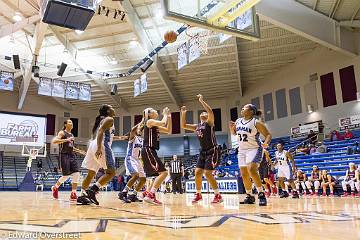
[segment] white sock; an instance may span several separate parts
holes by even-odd
[[[127,185],[126,185],[122,192],[128,192],[130,189]]]
[[[100,189],[102,186],[99,182],[96,182],[95,185]]]
[[[201,194],[201,190],[196,190],[196,193]]]
[[[262,187],[257,187],[256,186],[258,193],[263,192],[263,187],[261,186]]]
[[[214,193],[217,194],[219,194],[219,189],[214,189]]]
[[[71,191],[75,193],[78,191],[75,189],[73,190]]]
[[[86,190],[85,189],[81,189],[81,195],[87,195]]]
[[[246,194],[251,195],[252,195],[252,190],[246,190]]]
[[[156,190],[153,186],[150,191],[150,192],[155,194],[156,192]]]

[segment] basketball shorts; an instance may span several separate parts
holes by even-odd
[[[221,152],[219,148],[217,147],[215,147],[208,150],[200,151],[199,157],[197,163],[196,168],[198,168],[206,170],[213,170],[219,165],[221,156]]]
[[[161,172],[167,171],[163,163],[158,156],[156,150],[152,148],[146,147],[145,147],[141,149],[141,156],[142,158],[144,171],[147,177],[157,176]]]
[[[91,141],[85,157],[82,163],[81,167],[96,172],[100,169],[100,168],[112,170],[110,169],[115,169],[115,159],[112,151],[110,147],[104,144],[102,147],[102,154],[100,158],[96,158],[95,154],[97,150],[97,144],[96,139]]]
[[[293,179],[293,175],[292,170],[290,165],[280,165],[279,167],[278,165],[277,173],[277,177],[282,177],[288,179],[286,180],[291,180]]]
[[[240,149],[238,151],[238,163],[239,167],[243,167],[248,165],[251,163],[260,163],[263,157],[263,148],[261,147],[257,148],[251,149],[244,149],[246,150]]]
[[[79,172],[79,169],[78,164],[73,153],[61,153],[60,155],[59,164],[60,162],[59,166],[62,172],[63,176],[67,176],[73,174],[71,173]]]
[[[125,160],[126,175],[130,175],[138,173],[139,175],[139,177],[145,177],[145,174],[143,166],[141,161],[135,158],[131,157],[126,157]]]
[[[269,178],[269,165],[267,161],[263,161],[260,163],[259,170],[260,177],[263,181],[263,179],[268,178]]]

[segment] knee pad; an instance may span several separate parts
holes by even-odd
[[[80,173],[78,172],[74,172],[76,173],[72,173],[70,177],[71,177],[72,183],[79,183],[80,175]]]

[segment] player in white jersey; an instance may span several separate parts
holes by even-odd
[[[284,150],[284,147],[282,143],[278,143],[277,146],[277,151],[275,152],[275,156],[276,160],[275,165],[277,169],[277,174],[279,185],[283,191],[280,195],[280,198],[285,198],[289,196],[288,192],[285,189],[285,179],[287,179],[293,191],[293,198],[299,198],[299,195],[297,191],[296,192],[296,187],[294,181],[293,175],[296,171],[296,167],[295,162],[293,157],[288,151]],[[291,165],[290,163],[291,160]]]
[[[120,199],[127,203],[134,202],[142,202],[137,197],[137,192],[141,190],[146,182],[146,178],[144,170],[142,164],[141,159],[141,149],[143,145],[143,138],[141,137],[143,128],[140,124],[138,124],[132,128],[129,134],[129,140],[127,150],[127,154],[125,158],[126,175],[131,175],[131,179],[128,182],[124,189],[118,195]],[[137,180],[138,182],[134,190],[128,194]]]
[[[236,122],[230,122],[229,126],[230,128],[230,132],[238,137],[238,163],[240,168],[241,174],[247,195],[245,199],[242,203],[247,204],[255,204],[255,198],[252,194],[252,184],[251,179],[252,179],[258,191],[259,206],[266,206],[267,203],[258,169],[263,156],[263,148],[267,148],[267,147],[271,140],[271,135],[265,125],[254,117],[262,115],[260,110],[259,112],[254,104],[247,104],[242,109],[241,114],[242,118],[237,119]],[[261,143],[260,138],[261,133],[265,138],[264,143]]]
[[[124,140],[124,136],[114,136],[115,131],[114,122],[115,111],[111,105],[103,105],[99,110],[99,114],[96,119],[92,132],[95,137],[90,143],[85,157],[82,164],[82,167],[88,169],[88,174],[82,183],[81,196],[76,200],[80,204],[87,205],[92,203],[100,205],[95,196],[99,191],[101,187],[106,185],[115,175],[115,159],[111,147],[113,140]],[[100,168],[105,169],[105,174],[99,178],[95,184],[89,188],[90,183]]]

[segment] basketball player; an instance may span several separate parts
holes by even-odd
[[[247,196],[241,204],[255,204],[255,198],[252,194],[252,184],[251,179],[252,179],[258,191],[259,206],[267,206],[267,201],[262,186],[262,182],[260,178],[258,168],[263,156],[263,149],[268,147],[272,137],[267,128],[262,122],[255,118],[262,115],[261,111],[258,111],[255,105],[251,104],[246,104],[241,111],[241,118],[237,119],[235,123],[231,121],[229,124],[230,130],[232,134],[237,136],[238,142],[238,162],[243,180]],[[264,136],[265,140],[261,144],[260,134]]]
[[[355,192],[356,174],[356,168],[355,164],[351,162],[350,164],[349,162],[349,168],[346,172],[345,178],[342,182],[342,186],[344,193],[343,197],[344,196],[345,197],[349,195],[347,189],[347,185],[350,185],[351,189],[351,196],[354,197],[355,197]],[[356,186],[359,193],[359,191],[358,184],[356,184],[358,186]]]
[[[115,129],[113,124],[114,122],[115,111],[111,105],[103,105],[99,110],[99,114],[96,119],[92,132],[95,137],[90,143],[85,157],[82,164],[82,167],[88,169],[88,173],[82,184],[81,195],[77,201],[80,204],[87,205],[93,203],[99,205],[95,195],[99,192],[100,188],[106,185],[115,175],[115,159],[111,147],[113,140],[123,140],[127,137],[119,136],[115,137],[114,135]],[[89,188],[91,182],[100,168],[105,169],[105,174],[99,178],[95,184]]]
[[[262,160],[259,167],[259,171],[260,177],[262,181],[263,185],[265,189],[265,193],[268,198],[270,195],[270,190],[268,186],[269,186],[272,188],[272,192],[275,193],[276,191],[276,187],[274,183],[270,180],[269,175],[270,169],[272,166],[273,165],[271,160],[269,152],[266,150],[264,150],[264,152]]]
[[[73,128],[73,122],[69,119],[64,121],[63,130],[59,131],[57,136],[53,139],[52,143],[60,145],[59,164],[59,168],[62,172],[63,176],[59,178],[55,185],[51,187],[53,197],[58,200],[58,188],[69,178],[71,178],[72,186],[72,191],[70,197],[70,201],[77,201],[77,194],[76,194],[78,182],[79,182],[80,174],[78,164],[75,158],[75,154],[73,153],[78,153],[85,156],[85,152],[81,150],[74,147],[74,137],[71,132]]]
[[[318,194],[319,194],[319,189],[321,182],[319,170],[317,166],[315,165],[312,167],[313,169],[309,178],[308,181],[305,182],[305,184],[307,188],[310,192],[311,195]],[[312,186],[314,186],[315,192],[312,191]]]
[[[200,124],[190,124],[186,122],[186,113],[187,111],[186,106],[181,107],[181,127],[186,130],[196,132],[200,143],[201,148],[195,171],[195,181],[196,191],[194,199],[193,198],[192,203],[196,203],[202,200],[201,190],[202,182],[202,177],[204,174],[207,180],[214,191],[215,195],[211,203],[220,203],[223,201],[222,197],[219,192],[218,184],[214,176],[213,177],[213,172],[220,162],[221,151],[218,147],[215,134],[214,127],[214,114],[210,106],[203,100],[203,97],[200,93],[197,97],[199,101],[204,108],[206,112],[202,112],[200,115]]]
[[[289,197],[289,193],[285,190],[285,186],[284,182],[286,178],[288,182],[289,182],[289,184],[292,188],[293,192],[292,194],[292,198],[299,198],[298,192],[296,191],[296,187],[294,183],[293,175],[296,171],[296,167],[295,162],[293,157],[288,151],[284,150],[284,147],[282,143],[278,143],[277,146],[277,150],[275,153],[277,170],[278,170],[277,174],[279,181],[279,187],[281,187],[283,191],[280,195],[280,198],[285,198]],[[291,165],[290,163],[291,160]]]
[[[359,164],[355,174],[355,184],[357,191],[358,192],[357,197],[360,197],[360,166]]]
[[[131,175],[131,179],[128,182],[123,191],[118,194],[119,198],[120,199],[127,203],[134,202],[142,202],[137,197],[137,192],[142,189],[146,181],[145,173],[140,159],[141,155],[141,151],[143,144],[143,139],[141,136],[144,127],[138,124],[132,128],[129,136],[129,140],[127,150],[127,154],[125,159],[126,175]],[[134,190],[128,194],[137,180],[138,182]]]
[[[322,196],[327,196],[326,191],[328,185],[330,189],[330,197],[332,197],[334,196],[333,191],[334,193],[334,187],[336,183],[335,182],[335,178],[329,174],[328,174],[327,170],[322,170],[322,174],[321,177],[322,183],[321,183],[323,191]]]
[[[147,177],[157,176],[150,187],[143,193],[144,201],[150,203],[157,205],[161,205],[162,203],[156,199],[155,193],[164,181],[168,174],[168,173],[163,163],[158,156],[156,151],[159,150],[160,140],[160,133],[171,134],[172,128],[171,116],[169,108],[163,108],[163,117],[161,121],[157,120],[158,116],[157,111],[152,108],[146,108],[143,113],[143,118],[141,124],[144,128],[144,137],[143,146],[141,150],[141,156],[143,161],[145,173]]]
[[[300,185],[301,185],[303,192],[303,193],[306,197],[307,192],[305,182],[307,181],[307,177],[305,173],[301,170],[298,170],[296,173],[296,179],[294,183],[295,183],[296,189],[299,194],[300,192]]]

